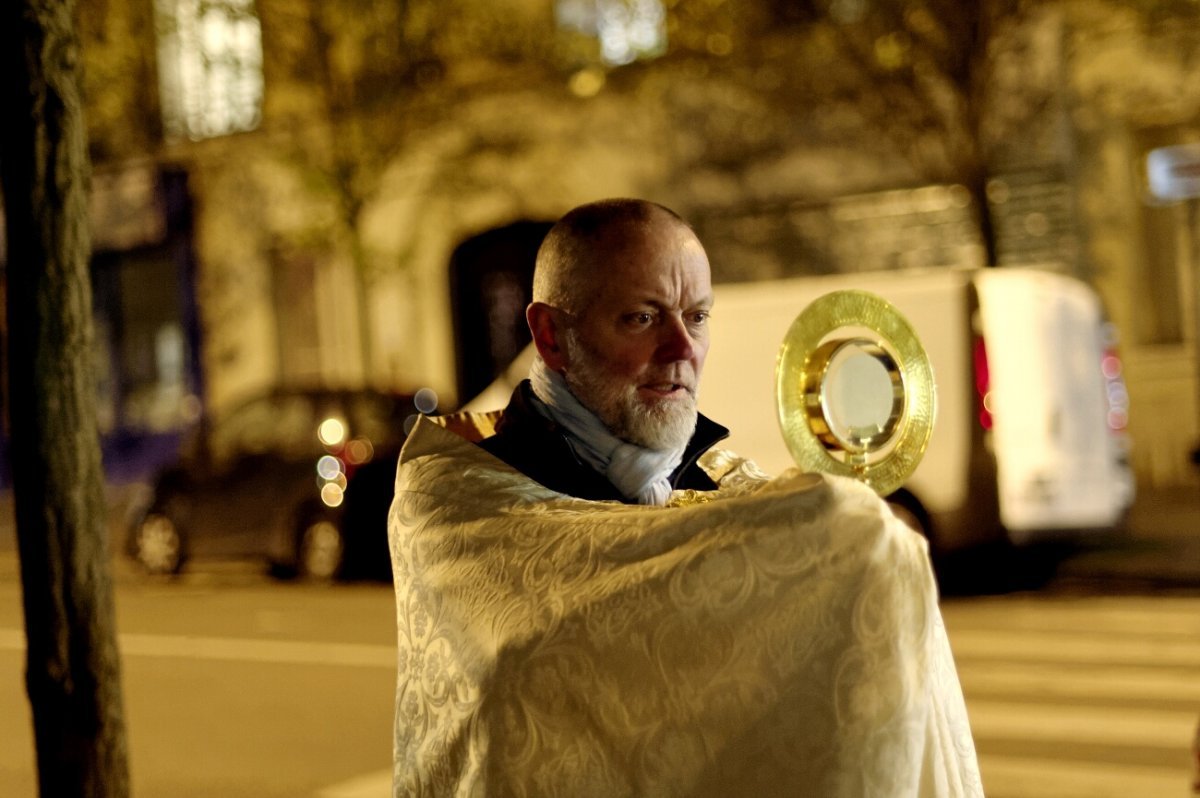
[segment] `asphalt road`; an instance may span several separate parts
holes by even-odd
[[[380,798],[388,794],[394,661],[393,600],[388,585],[319,587],[273,582],[248,568],[224,568],[193,572],[175,581],[151,580],[126,571],[117,580],[118,621],[134,792],[139,798],[255,797]],[[943,611],[968,705],[988,798],[1183,798],[1188,795],[1189,747],[1200,711],[1200,592],[1166,591],[1117,596],[1051,590],[943,600]],[[14,557],[0,554],[0,740],[0,796],[35,796],[29,709],[22,689],[23,635]]]
[[[341,586],[326,588],[272,582],[250,570],[226,567],[167,582],[122,575],[116,596],[133,793],[141,798],[248,797],[376,798],[389,794],[391,761],[391,724],[395,669],[394,600],[388,586]],[[11,555],[0,555],[0,740],[0,797],[36,796],[29,707],[23,691],[24,639],[15,562]]]
[[[1200,716],[1200,594],[1094,595],[1058,595],[1043,593],[945,601],[943,613],[965,696],[986,793],[989,798],[1181,798],[1191,795],[1191,745]]]
[[[1142,500],[1125,533],[1078,546],[984,552],[952,564],[942,601],[990,798],[1188,796],[1188,748],[1200,711],[1200,507],[1190,493]],[[139,798],[219,796],[362,798],[388,795],[394,662],[394,606],[390,585],[315,586],[271,581],[256,563],[200,565],[176,580],[148,579],[119,557],[114,563],[124,690],[134,792]],[[23,633],[17,563],[10,532],[0,525],[0,740],[0,796],[36,796],[29,708],[23,690]]]
[[[1061,590],[1091,593],[1133,593],[1169,590],[1200,590],[1200,488],[1180,487],[1167,490],[1141,491],[1124,525],[1114,532],[1075,535],[1068,539],[1020,547],[996,545],[953,554],[938,561],[938,572],[943,593],[949,596],[972,596],[1030,590]]]

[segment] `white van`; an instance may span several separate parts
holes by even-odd
[[[937,415],[927,452],[914,474],[892,500],[908,509],[938,549],[944,552],[1006,535],[1017,544],[1068,531],[1113,529],[1121,523],[1135,495],[1126,434],[1128,399],[1110,331],[1097,294],[1082,281],[1048,271],[1020,268],[940,269],[835,275],[717,286],[712,342],[702,381],[700,410],[733,430],[727,447],[754,459],[771,474],[793,464],[778,426],[774,395],[774,369],[780,343],[798,312],[817,296],[847,287],[870,291],[889,301],[912,324],[933,365],[937,394]]]
[[[1068,532],[1115,529],[1134,500],[1134,479],[1128,463],[1127,424],[1128,399],[1110,331],[1097,294],[1082,281],[1048,271],[1021,268],[939,269],[850,274],[718,285],[712,317],[712,343],[701,380],[700,411],[732,430],[724,446],[754,460],[770,474],[795,465],[781,436],[775,403],[775,367],[780,345],[796,315],[813,299],[834,290],[856,288],[880,295],[911,322],[932,363],[937,390],[937,417],[925,457],[904,487],[891,496],[942,553],[1006,536],[1019,545]],[[501,379],[468,405],[472,410],[503,407],[515,383],[526,375],[532,351],[527,350]]]

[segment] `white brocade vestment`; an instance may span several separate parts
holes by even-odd
[[[754,796],[880,796],[976,796],[983,795],[964,702],[944,629],[925,541],[897,520],[870,489],[850,480],[789,471],[771,481],[725,451],[708,452],[700,462],[721,487],[712,493],[681,495],[674,506],[652,507],[577,500],[546,489],[452,432],[421,418],[403,449],[388,527],[397,603],[398,641],[394,796]]]

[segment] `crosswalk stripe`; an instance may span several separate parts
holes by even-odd
[[[123,657],[157,657],[268,663],[384,668],[395,668],[397,655],[394,646],[317,641],[297,641],[269,639],[123,633],[118,635],[118,647]],[[0,629],[0,650],[25,650],[25,636],[21,630]]]
[[[1092,597],[1057,601],[1040,598],[948,602],[943,615],[963,688],[987,798],[1188,798],[1191,794],[1190,750],[1200,719],[1200,618],[1195,599]]]
[[[1136,664],[1155,666],[1200,668],[1200,640],[1154,635],[1135,637],[1096,632],[1072,633],[1054,631],[960,628],[947,632],[955,660],[977,659],[1069,663]]]
[[[983,699],[967,700],[967,712],[975,739],[1014,739],[1026,742],[1067,742],[1076,744],[1172,748],[1186,751],[1192,740],[1198,718],[1195,711],[1131,708],[1118,706],[1098,707],[1063,704],[1019,704]]]
[[[1037,700],[1072,699],[1100,702],[1155,701],[1195,705],[1200,713],[1200,680],[1195,672],[1188,669],[1163,669],[1139,666],[1113,667],[1109,666],[1066,667],[1051,664],[1038,666],[1022,663],[982,661],[960,670],[960,680],[966,695],[996,696],[1001,695]]]
[[[316,798],[383,798],[391,794],[392,780],[392,769],[387,769],[364,774],[340,783],[323,788],[317,792]]]
[[[394,668],[396,664],[396,651],[394,647],[381,645],[340,643],[320,641],[294,641],[262,639],[178,636],[171,635],[119,634],[118,645],[123,656],[190,658],[251,662]]]
[[[1200,621],[1194,599],[1174,599],[1159,597],[1143,599],[1123,597],[1088,597],[1086,601],[1077,600],[1015,599],[986,599],[946,602],[942,604],[942,614],[951,631],[960,620],[977,629],[1005,629],[1017,627],[1028,630],[1069,632],[1094,631],[1122,634],[1143,634],[1149,631],[1195,637],[1200,637]]]
[[[24,651],[26,644],[26,638],[23,630],[0,628],[0,650],[11,651]]]
[[[1028,628],[1077,628],[1100,624],[1106,627],[1132,629],[1144,628],[1147,623],[1164,624],[1165,628],[1183,630],[1196,627],[1200,622],[1195,616],[1194,599],[1151,598],[1142,600],[1131,596],[1090,596],[1078,599],[1054,599],[1039,597],[1021,599],[1010,597],[941,601],[942,614],[946,619],[969,618],[972,626],[1007,626],[1018,625]]]
[[[980,759],[984,790],[988,798],[1185,798],[1190,795],[1188,773],[1182,768],[1177,769],[1127,765],[1116,765],[1100,762],[1076,762],[1017,757],[983,755]]]

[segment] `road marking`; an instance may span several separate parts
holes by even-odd
[[[964,694],[986,794],[991,798],[1187,798],[1190,786],[1189,751],[1196,729],[1200,689],[1200,617],[1195,600],[1150,600],[1091,597],[1084,599],[949,602],[944,617]]]
[[[118,637],[118,647],[123,657],[149,657],[214,660],[242,662],[396,668],[397,651],[393,646],[317,641],[298,641],[128,633],[120,633]],[[25,636],[22,630],[0,629],[0,650],[21,651],[25,650]]]
[[[392,770],[382,770],[363,775],[322,789],[317,792],[315,798],[380,798],[391,794],[392,786]]]
[[[1136,666],[1092,667],[1065,667],[1059,664],[1033,665],[1026,663],[993,662],[981,661],[959,670],[960,680],[964,691],[969,697],[977,695],[982,699],[1004,695],[1025,700],[1083,699],[1104,702],[1158,701],[1200,707],[1200,680],[1193,669],[1164,669]]]
[[[1117,765],[1096,761],[1078,762],[1003,756],[981,755],[979,759],[985,792],[988,798],[1007,798],[1014,795],[1023,798],[1130,798],[1137,796],[1160,798],[1185,798],[1190,795],[1188,771],[1183,766],[1178,769],[1132,765]]]
[[[1011,703],[967,698],[967,708],[970,725],[976,739],[1006,739],[1027,742],[1052,742],[1131,747],[1157,747],[1185,751],[1189,748],[1196,729],[1196,715],[1195,711],[1139,709],[1115,706],[1099,707],[1058,704],[1035,704]]]
[[[1050,631],[1071,633],[1092,631],[1113,634],[1144,634],[1149,633],[1200,636],[1200,621],[1194,599],[1174,599],[1159,597],[1143,600],[1132,597],[1089,597],[1085,600],[1003,600],[984,599],[944,602],[941,610],[952,635],[957,624],[964,623],[977,630],[1019,628],[1032,631]]]
[[[947,632],[955,660],[986,659],[1014,662],[1021,661],[1067,663],[1093,663],[1111,665],[1135,664],[1180,667],[1200,667],[1200,641],[1150,635],[1138,637],[1099,632],[1079,632],[991,629],[960,629]]]

